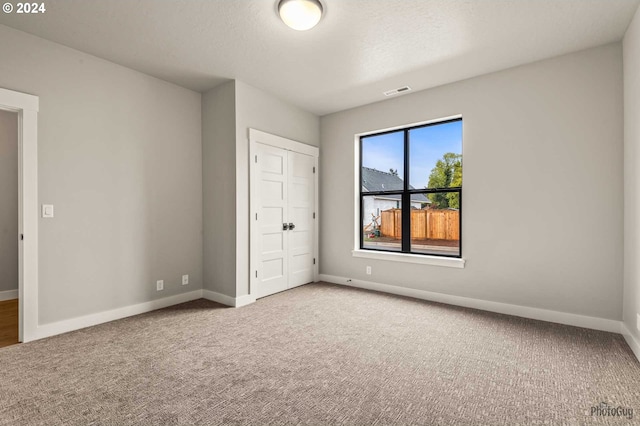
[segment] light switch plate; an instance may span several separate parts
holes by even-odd
[[[53,205],[43,204],[42,207],[42,217],[45,218],[53,218],[54,216],[54,207]]]

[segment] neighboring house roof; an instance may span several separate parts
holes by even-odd
[[[363,193],[368,192],[391,191],[403,189],[404,182],[398,175],[365,167],[362,167],[362,189]],[[425,194],[412,194],[411,199],[413,201],[424,203],[430,203],[430,201]],[[400,200],[401,196],[398,194],[379,196],[377,198],[393,199]],[[410,189],[414,189],[410,184]]]

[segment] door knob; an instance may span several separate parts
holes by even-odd
[[[289,225],[287,223],[283,223],[283,231],[285,231],[289,229],[288,227]]]
[[[292,223],[289,223],[288,226],[289,230],[293,230],[295,227],[296,226]]]

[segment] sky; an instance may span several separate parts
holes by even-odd
[[[450,152],[462,154],[462,121],[456,121],[409,130],[410,148],[410,185],[417,189],[426,187],[431,171],[437,162],[446,153]],[[398,170],[398,174],[402,179],[404,171],[403,131],[399,131],[382,135],[363,138],[362,166],[388,172],[391,167]]]

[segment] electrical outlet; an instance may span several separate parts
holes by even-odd
[[[637,314],[637,328],[640,332],[640,314]]]
[[[367,275],[371,275],[372,274],[372,270],[371,266],[366,266],[366,273]]]
[[[162,280],[157,280],[156,285],[157,291],[162,291],[164,288],[164,281]]]
[[[189,284],[189,275],[183,275],[182,278],[182,285],[186,285]]]

